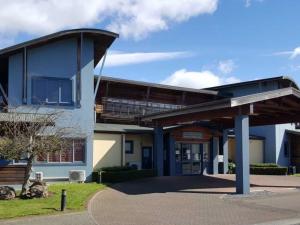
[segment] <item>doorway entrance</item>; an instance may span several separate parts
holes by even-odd
[[[152,167],[152,147],[142,147],[142,169],[151,169]]]
[[[185,175],[202,174],[204,166],[202,165],[207,163],[208,155],[208,147],[208,143],[201,144],[187,143],[183,143],[177,142],[175,146],[176,166],[176,174],[179,175]]]

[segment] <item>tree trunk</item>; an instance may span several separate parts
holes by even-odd
[[[25,172],[25,176],[24,181],[22,185],[21,197],[26,197],[27,195],[30,183],[30,181],[29,181],[32,168],[33,161],[34,157],[33,155],[30,155],[28,159]]]

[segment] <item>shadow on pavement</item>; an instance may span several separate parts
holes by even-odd
[[[200,175],[195,176],[157,177],[151,178],[147,178],[134,181],[126,182],[109,186],[118,191],[131,195],[158,193],[174,192],[189,193],[224,194],[231,194],[235,192],[235,181],[217,177],[208,176]]]

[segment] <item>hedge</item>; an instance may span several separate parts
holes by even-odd
[[[132,180],[149,177],[153,177],[156,176],[156,171],[152,169],[145,169],[143,170],[133,170],[113,171],[102,171],[101,174],[101,182],[106,183],[111,183],[122,182]],[[94,172],[93,175],[93,181],[99,182],[100,174],[100,172]]]
[[[287,175],[288,169],[287,167],[250,167],[250,174],[263,175]]]
[[[98,171],[101,172],[99,171],[114,172],[123,171],[136,170],[136,167],[130,166],[115,166],[111,167],[103,167]]]
[[[276,168],[280,166],[274,163],[254,163],[256,164],[251,164],[250,167],[266,167],[270,168],[268,167],[274,168],[275,167]]]
[[[261,175],[286,175],[288,171],[288,168],[286,167],[281,167],[278,165],[274,163],[259,163],[255,164],[251,164],[250,167],[250,174]],[[228,166],[228,172],[229,174],[233,174],[235,173],[236,165],[233,163],[229,163]]]

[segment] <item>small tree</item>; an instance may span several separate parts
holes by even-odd
[[[11,160],[22,160],[26,161],[25,179],[22,185],[21,197],[26,197],[28,193],[30,182],[29,181],[33,163],[36,157],[59,151],[67,147],[66,134],[67,128],[59,128],[55,126],[55,122],[61,113],[57,112],[53,112],[44,114],[39,114],[37,109],[28,113],[21,113],[16,110],[11,110],[7,113],[2,113],[0,119],[0,154],[4,159]]]

